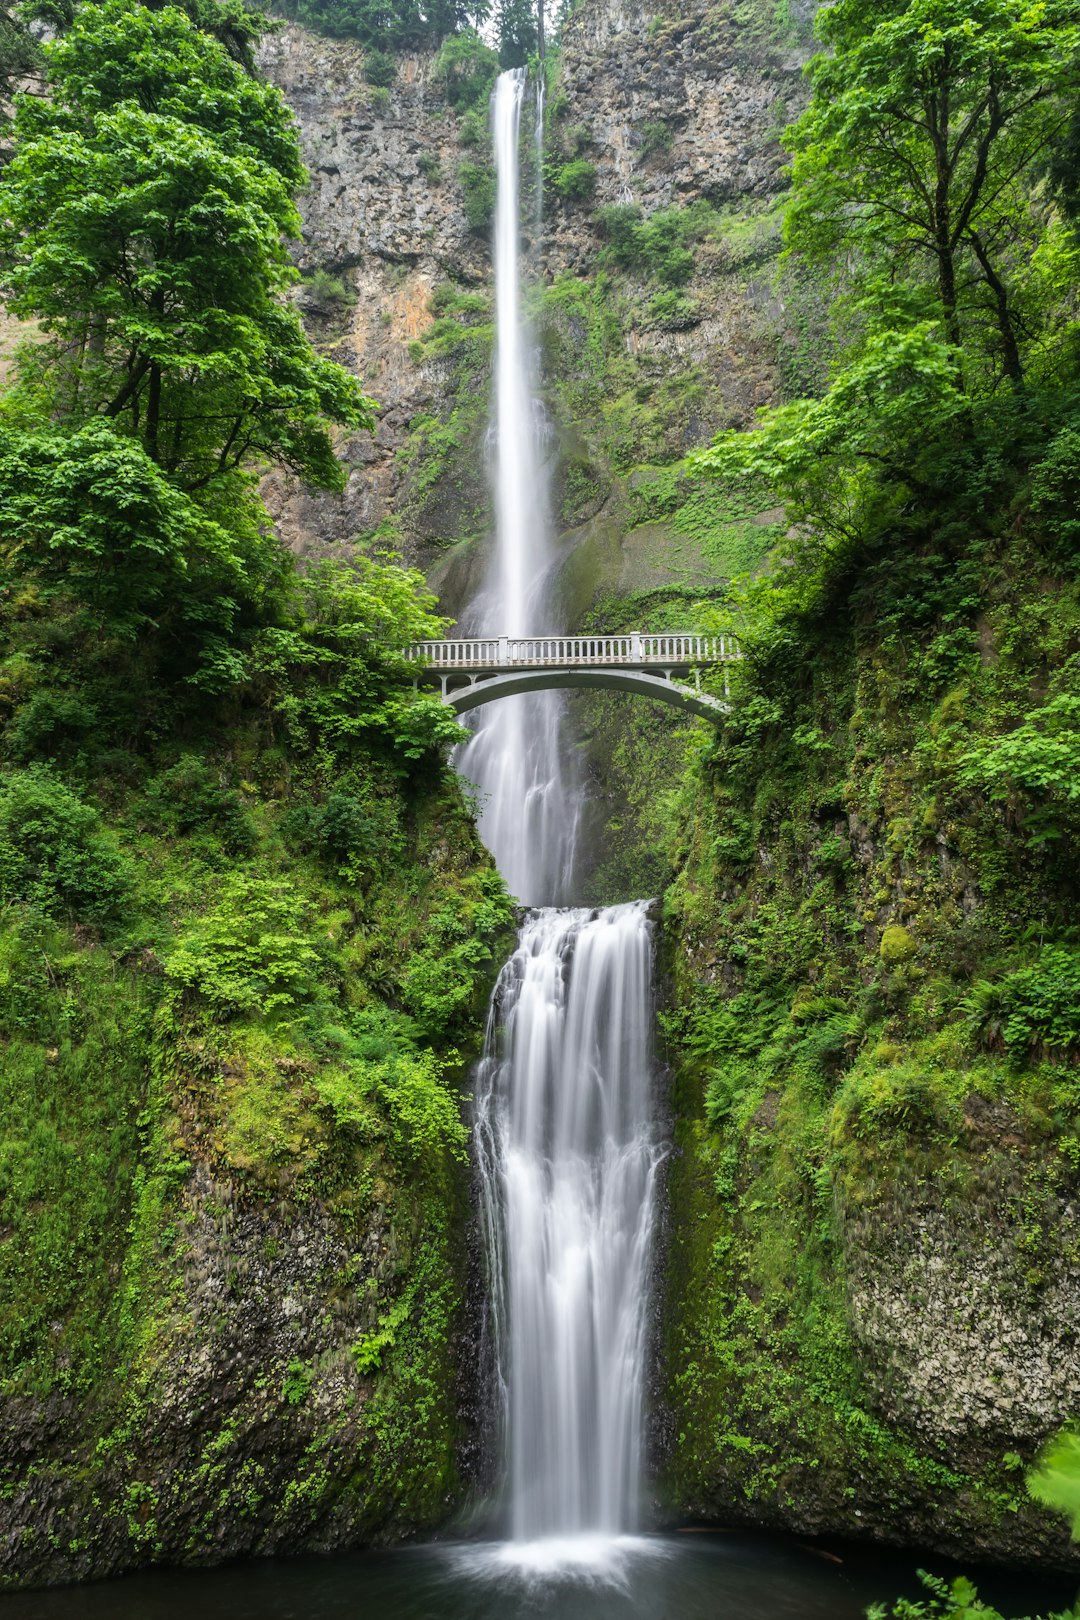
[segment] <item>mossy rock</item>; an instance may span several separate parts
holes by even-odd
[[[916,942],[910,931],[902,925],[891,925],[884,930],[880,941],[879,954],[883,963],[887,966],[894,966],[910,959],[916,952]]]

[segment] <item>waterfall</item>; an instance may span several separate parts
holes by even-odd
[[[483,1057],[478,1069],[475,1137],[502,1406],[505,1467],[513,1545],[530,1547],[585,1533],[610,1538],[634,1527],[639,1493],[648,1258],[659,1150],[650,1124],[651,932],[645,901],[593,911],[561,908],[572,898],[580,796],[565,739],[562,700],[553,693],[493,701],[456,763],[485,795],[479,827],[513,893],[533,907],[493,994]],[[497,188],[495,232],[496,334],[493,425],[496,537],[485,586],[471,613],[473,631],[514,635],[552,630],[551,583],[554,565],[544,448],[545,421],[535,378],[535,347],[523,303],[520,215],[521,121],[527,86],[524,70],[497,79],[492,119]],[[542,150],[538,135],[532,153],[539,195]]]
[[[492,123],[497,192],[494,243],[496,322],[493,451],[495,543],[483,590],[468,612],[469,629],[480,634],[527,635],[554,629],[549,598],[554,556],[551,531],[548,474],[544,451],[546,422],[537,389],[534,340],[523,308],[519,145],[527,85],[524,69],[500,74],[494,93]],[[526,904],[563,903],[572,897],[579,799],[563,734],[563,701],[555,692],[505,699],[482,711],[478,727],[455,761],[460,772],[481,790],[480,831],[512,893]]]
[[[531,915],[493,993],[484,1057],[477,1076],[477,1144],[506,1430],[512,1533],[517,1541],[590,1532],[615,1534],[635,1527],[640,1466],[647,1266],[659,1152],[650,1123],[651,939],[645,901],[600,910],[541,910]]]

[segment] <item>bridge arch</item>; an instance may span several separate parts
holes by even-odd
[[[512,695],[553,689],[596,688],[632,693],[683,708],[718,725],[729,712],[729,705],[682,682],[641,671],[604,668],[565,669],[516,670],[514,672],[475,678],[466,685],[453,688],[444,687],[443,700],[460,715],[489,702]]]

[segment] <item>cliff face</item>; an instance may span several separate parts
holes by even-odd
[[[445,101],[430,85],[431,57],[402,59],[396,84],[389,92],[374,89],[363,81],[363,50],[348,42],[333,42],[289,25],[263,43],[260,64],[285,93],[297,118],[312,183],[303,201],[305,236],[296,256],[303,280],[299,294],[312,334],[321,347],[356,373],[379,402],[378,431],[348,438],[341,450],[352,472],[343,496],[307,495],[284,474],[269,479],[266,498],[281,530],[301,554],[336,552],[378,529],[400,505],[405,474],[401,462],[412,424],[440,406],[440,377],[410,358],[410,347],[432,323],[431,294],[449,274],[467,286],[486,287],[489,266],[486,242],[468,230],[457,173],[456,123]]]
[[[671,1243],[666,1297],[667,1447],[660,1470],[670,1511],[882,1538],[967,1557],[1076,1563],[1063,1527],[1027,1497],[1023,1476],[1044,1440],[1076,1415],[1080,1375],[1076,1060],[1047,1009],[1071,1004],[1075,956],[1050,944],[1076,915],[1076,844],[1033,842],[1018,805],[996,806],[973,792],[960,766],[968,750],[1038,702],[1061,673],[1053,649],[1077,644],[1080,607],[1074,577],[1056,575],[1031,530],[1019,525],[955,557],[931,535],[920,548],[878,560],[854,603],[824,609],[787,648],[762,656],[682,809],[678,873],[666,896],[666,945],[672,989],[665,1025],[676,1074]]]
[[[509,941],[511,913],[453,785],[440,777],[408,787],[373,765],[365,834],[373,865],[300,856],[292,839],[312,819],[305,760],[286,789],[280,748],[267,760],[246,734],[243,810],[234,794],[232,835],[205,819],[184,837],[164,836],[134,792],[109,816],[131,865],[134,915],[121,939],[9,903],[4,917],[0,1031],[3,1038],[0,1269],[0,1587],[91,1579],[154,1563],[210,1564],[237,1555],[338,1547],[417,1534],[443,1523],[481,1481],[486,1429],[481,1383],[480,1320],[459,1054],[476,1048],[492,977]],[[180,938],[220,977],[213,993],[181,988],[171,969]],[[337,769],[356,794],[362,770]],[[287,976],[302,959],[308,980]]]
[[[663,521],[640,537],[641,513],[626,510],[636,470],[666,464],[776,395],[783,366],[802,341],[771,281],[779,240],[773,205],[783,186],[778,131],[800,100],[807,18],[778,29],[768,5],[705,6],[688,9],[586,3],[567,24],[547,110],[547,186],[535,313],[544,347],[549,409],[559,438],[558,497],[570,557],[568,610],[578,622],[596,594],[596,560],[627,587],[714,583],[718,571],[695,536],[673,535]],[[345,547],[378,532],[431,572],[453,614],[466,597],[491,526],[483,466],[490,377],[490,250],[487,218],[469,223],[462,170],[483,169],[488,159],[432,80],[431,57],[404,57],[388,91],[364,83],[362,49],[287,27],[263,46],[262,63],[296,110],[312,182],[305,199],[301,299],[317,337],[362,377],[381,406],[378,434],[343,447],[356,470],[344,497],[303,497],[283,478],[273,481],[270,505],[300,551]],[[605,260],[597,209],[630,202],[644,211],[706,209],[674,314],[649,312],[664,284],[646,263],[625,270]],[[580,201],[559,195],[559,170],[574,153],[590,168],[592,192]]]

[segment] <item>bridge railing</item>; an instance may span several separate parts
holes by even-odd
[[[417,642],[406,649],[406,656],[434,670],[471,670],[531,666],[657,666],[668,668],[677,665],[735,661],[742,655],[735,637],[727,635],[659,634],[633,633],[614,636],[569,636],[458,638]]]

